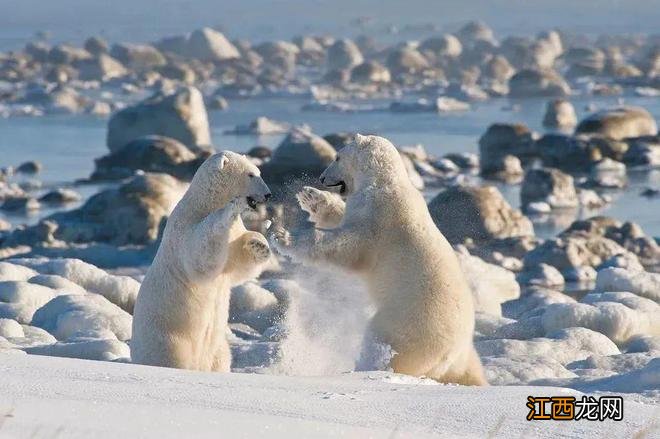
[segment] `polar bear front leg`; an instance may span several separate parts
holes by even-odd
[[[202,280],[215,278],[222,270],[226,262],[229,253],[228,242],[231,226],[238,217],[247,207],[246,201],[242,198],[236,198],[230,202],[223,208],[213,212],[195,226],[190,234],[184,250],[186,256],[185,261],[186,269],[197,278]]]
[[[339,195],[329,192],[320,190],[306,185],[296,196],[301,209],[309,214],[309,219],[317,228],[324,229],[333,229],[339,226],[344,216],[345,210],[345,203]]]
[[[224,271],[230,275],[231,283],[232,286],[240,285],[248,280],[258,277],[263,269],[263,265],[270,259],[271,253],[268,242],[264,236],[257,232],[247,231],[230,244],[229,254],[226,266]]]

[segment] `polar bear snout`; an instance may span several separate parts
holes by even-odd
[[[246,198],[249,206],[254,209],[260,203],[265,203],[272,195],[271,191],[264,181],[260,177],[256,176],[251,179],[251,186],[248,194]]]

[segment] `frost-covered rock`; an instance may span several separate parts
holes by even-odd
[[[34,313],[44,305],[59,295],[64,294],[76,293],[63,290],[58,290],[24,281],[0,281],[0,317],[13,319],[23,324],[28,324],[32,321]]]
[[[525,292],[518,299],[507,302],[502,305],[503,315],[508,318],[517,319],[521,322],[527,320],[528,318],[540,315],[546,306],[555,303],[576,303],[575,299],[558,291],[538,286],[525,289]],[[518,330],[514,328],[502,328],[502,331],[498,338],[530,338],[529,334],[526,336]],[[522,336],[512,336],[513,332],[519,333]],[[516,322],[512,325],[516,325],[520,322]]]
[[[29,354],[73,358],[77,358],[100,361],[114,361],[120,359],[126,359],[130,358],[130,347],[125,343],[115,339],[85,339],[66,342],[59,342],[52,344],[31,347],[23,349]]]
[[[478,257],[457,252],[458,259],[472,291],[476,310],[482,312],[497,316],[501,316],[501,303],[518,298],[520,295],[520,287],[516,280],[514,273],[496,265],[487,263]]]
[[[44,284],[48,283],[51,288],[55,288],[58,284],[65,288],[67,284],[53,276],[59,276],[79,286],[88,292],[97,294],[104,297],[127,312],[132,313],[135,302],[140,286],[139,282],[128,276],[113,275],[90,264],[77,259],[57,259],[38,258],[34,259],[16,259],[12,261],[40,272],[40,276],[30,279],[30,282]],[[73,288],[67,288],[68,292],[72,292]]]
[[[79,71],[79,78],[83,80],[91,81],[93,80],[102,81],[107,81],[111,79],[125,77],[128,73],[127,69],[117,60],[108,55],[103,53],[93,58],[87,59],[76,64]]]
[[[660,322],[657,318],[660,312],[660,305],[649,299],[643,298],[631,293],[592,293],[584,297],[581,303],[553,304],[546,307],[540,317],[540,323],[546,333],[565,328],[579,327],[588,328],[606,335],[612,341],[620,345],[624,344],[631,337],[637,335],[660,335]]]
[[[557,169],[551,168],[545,168],[541,169],[531,169],[526,173],[522,184],[521,193],[521,202],[524,210],[530,203],[537,202],[545,202],[552,208],[570,208],[577,207],[579,202],[574,184],[573,177]]]
[[[131,331],[132,319],[129,314],[100,295],[90,294],[86,295],[61,295],[50,301],[35,312],[31,324],[44,329],[51,333],[59,340],[65,341],[81,337],[87,337],[105,339],[112,333],[119,341],[125,341],[131,339]]]
[[[376,61],[366,61],[354,67],[353,67],[350,73],[350,78],[351,82],[363,84],[388,84],[391,80],[391,76],[389,70],[383,65]]]
[[[269,118],[261,116],[257,118],[248,125],[237,125],[234,129],[227,132],[228,134],[247,135],[255,135],[260,136],[264,135],[283,134],[289,132],[291,128],[290,124],[269,119]]]
[[[28,267],[3,261],[0,261],[0,281],[25,281],[39,274],[36,271]]]
[[[596,280],[595,291],[599,292],[618,291],[626,291],[652,300],[660,304],[660,273],[651,273],[643,271],[637,271],[621,268],[606,268],[599,271]]]
[[[387,58],[386,64],[390,71],[396,76],[406,74],[418,74],[430,67],[428,60],[417,49],[410,47],[401,47],[390,52]]]
[[[482,243],[498,238],[522,236],[533,236],[534,232],[531,221],[508,204],[497,188],[493,186],[475,187],[460,187],[456,186],[443,191],[429,203],[429,210],[437,226],[449,241],[453,243],[463,243],[467,238],[477,243]]]
[[[190,148],[211,145],[210,131],[207,114],[202,95],[197,88],[189,86],[181,88],[170,94],[160,92],[137,104],[119,111],[112,116],[108,124],[107,145],[111,152],[117,151],[136,138],[148,135],[159,135],[173,138],[181,142]]]
[[[12,319],[0,318],[0,336],[6,339],[14,337],[24,337],[25,335],[23,328],[17,321]]]
[[[81,200],[81,196],[75,191],[71,189],[65,188],[57,188],[43,195],[39,200],[40,202],[49,204],[54,205],[61,205],[76,202]]]
[[[615,139],[621,139],[633,137],[652,136],[658,134],[658,128],[654,118],[648,111],[640,107],[621,107],[595,113],[582,120],[576,129],[576,133],[592,134],[596,134]]]
[[[660,167],[660,140],[653,138],[640,138],[632,141],[628,150],[624,154],[623,159],[626,164],[633,166],[656,167]]]
[[[577,118],[574,107],[568,100],[562,99],[556,99],[548,102],[543,120],[543,126],[551,128],[574,128],[577,124]]]

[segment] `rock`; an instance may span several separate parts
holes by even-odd
[[[440,193],[429,204],[429,210],[437,226],[449,241],[454,244],[461,243],[470,238],[475,244],[482,243],[498,238],[521,236],[533,236],[534,232],[532,224],[520,211],[512,209],[497,189],[491,185],[483,187],[452,187]]]
[[[542,263],[538,265],[531,267],[527,270],[519,274],[516,278],[519,283],[526,285],[532,285],[542,287],[551,288],[555,287],[561,289],[565,283],[563,275],[553,266]]]
[[[103,39],[99,37],[94,36],[87,39],[84,43],[84,49],[88,51],[91,55],[97,55],[105,54],[109,52],[109,46],[107,42]]]
[[[257,118],[248,125],[238,125],[232,130],[227,131],[228,134],[243,135],[254,135],[258,136],[280,134],[288,133],[291,129],[291,124],[280,122],[262,116]]]
[[[0,209],[7,211],[32,211],[37,210],[41,207],[39,202],[35,199],[31,197],[18,197],[6,199],[0,206]]]
[[[508,155],[515,156],[523,160],[529,159],[535,155],[535,149],[534,134],[525,126],[521,124],[492,124],[479,140],[479,145],[481,165],[481,171],[483,174],[496,173],[502,170],[503,158]]]
[[[326,63],[328,70],[336,70],[349,69],[362,63],[364,59],[357,45],[351,39],[341,39],[336,41],[333,45],[328,48]]]
[[[453,35],[449,34],[445,34],[438,37],[432,37],[423,41],[420,45],[419,48],[422,52],[427,51],[431,53],[438,58],[448,57],[451,58],[455,58],[460,56],[462,52],[462,45],[459,39]]]
[[[550,128],[573,128],[577,123],[577,118],[574,107],[569,101],[563,99],[559,99],[548,102],[543,121],[543,126]]]
[[[76,64],[76,67],[79,71],[79,77],[83,80],[97,80],[103,82],[112,79],[126,76],[128,72],[124,66],[118,61],[105,53],[102,53],[93,58],[87,59]]]
[[[545,168],[541,169],[532,169],[526,172],[522,185],[521,192],[521,201],[524,211],[530,203],[539,202],[546,202],[552,209],[561,208],[573,208],[579,205],[578,198],[574,184],[573,177],[555,168]]]
[[[272,150],[270,148],[263,146],[256,146],[252,148],[246,153],[247,156],[264,160],[271,158],[272,154]]]
[[[409,47],[402,47],[404,48],[395,49],[388,55],[386,65],[394,75],[409,74],[418,74],[430,67],[428,60],[416,49]]]
[[[221,33],[209,28],[203,28],[193,32],[190,36],[188,43],[186,52],[189,57],[210,61],[221,61],[240,58],[240,54],[237,48]]]
[[[38,201],[49,204],[65,204],[80,201],[82,197],[78,193],[70,189],[62,188],[58,188],[43,195]]]
[[[75,62],[90,58],[91,54],[85,50],[68,45],[63,44],[54,47],[50,50],[48,59],[51,63],[56,64],[70,65]]]
[[[162,136],[151,135],[137,138],[115,152],[95,160],[96,168],[91,178],[97,180],[124,178],[131,175],[138,170],[149,172],[160,172],[172,175],[180,179],[189,181],[204,158],[198,156],[183,144],[174,139]]]
[[[127,44],[123,43],[113,45],[110,55],[129,68],[138,71],[146,71],[166,65],[167,61],[161,52],[153,46],[144,44]]]
[[[391,82],[391,76],[388,69],[377,61],[366,61],[352,68],[350,75],[350,81],[355,83],[368,84],[385,84]]]
[[[210,109],[219,110],[225,110],[229,108],[229,103],[226,99],[221,96],[212,96],[208,101],[208,106]]]
[[[568,77],[576,77],[596,75],[603,71],[605,64],[605,55],[603,51],[599,49],[591,47],[572,47],[564,55],[564,61],[569,65],[569,69],[567,73]]]
[[[557,72],[548,69],[544,70],[536,69],[522,69],[511,77],[509,81],[510,96],[515,97],[563,97],[571,94],[570,86],[566,82]]]
[[[631,270],[626,268],[613,267],[600,270],[596,279],[595,292],[620,291],[626,291],[654,301],[660,304],[660,274],[647,272],[638,270]]]
[[[89,99],[81,95],[74,89],[68,86],[59,85],[54,87],[37,87],[26,91],[25,96],[21,99],[21,103],[41,106],[46,112],[56,114],[70,114],[82,112],[85,107],[89,102]]]
[[[652,136],[656,135],[658,131],[657,125],[652,115],[647,111],[640,107],[620,107],[595,113],[582,120],[576,129],[576,133],[595,134],[618,140],[631,137]]]
[[[637,139],[633,139],[630,143],[630,146],[623,156],[623,161],[628,165],[633,166],[656,167],[660,167],[660,141],[656,138],[641,138]]]
[[[34,174],[38,173],[42,170],[43,166],[42,164],[36,161],[30,161],[20,164],[16,169],[16,173],[30,174]]]
[[[453,98],[442,96],[434,100],[430,100],[423,98],[421,98],[413,102],[402,102],[396,101],[391,103],[389,111],[406,113],[425,112],[435,112],[439,113],[444,112],[455,112],[466,111],[470,109],[470,104],[458,100]]]
[[[509,62],[505,56],[498,55],[491,58],[482,69],[482,74],[486,77],[501,83],[508,83],[509,79],[514,75],[516,70]]]
[[[93,196],[81,208],[70,211],[55,213],[46,219],[57,224],[55,235],[58,239],[68,242],[110,242],[116,245],[135,244],[149,244],[157,239],[162,219],[167,217],[186,190],[186,185],[166,174],[143,174],[135,177],[118,188],[107,189]]]
[[[268,328],[274,325],[282,316],[279,307],[278,301],[274,294],[255,283],[250,282],[232,289],[230,304],[229,321],[233,323],[244,323],[262,333]]]
[[[131,326],[132,320],[129,314],[100,295],[92,294],[84,295],[62,295],[55,298],[34,313],[32,325],[45,329],[52,334],[59,340],[68,340],[80,337],[88,337],[98,334],[103,334],[107,331],[120,341],[125,341],[131,339]]]
[[[546,134],[536,142],[536,150],[546,166],[554,167],[571,170],[579,170],[586,171],[603,156],[597,142],[592,139],[585,136],[571,136],[560,134]]]
[[[0,218],[0,232],[5,232],[11,230],[12,226],[10,222]]]
[[[181,62],[171,62],[166,65],[158,69],[158,73],[159,73],[165,78],[191,85],[196,82],[196,74],[194,70],[186,64]]]
[[[112,116],[108,124],[107,145],[111,152],[116,152],[133,139],[152,134],[170,137],[181,142],[190,148],[211,145],[210,133],[207,114],[201,93],[195,88],[191,86],[181,88],[170,94],[160,92],[137,104],[119,111]]]
[[[305,175],[317,177],[335,159],[336,151],[327,141],[308,130],[295,127],[292,130],[274,151],[271,160],[262,166],[262,175],[267,183],[281,183]]]
[[[497,42],[494,36],[493,30],[486,24],[480,21],[471,21],[464,25],[456,34],[460,41],[466,44],[474,44],[480,41],[484,41],[493,44]]]
[[[469,153],[450,153],[445,155],[445,157],[453,162],[462,169],[474,169],[479,168],[480,164],[480,160],[478,155],[473,153]]]
[[[40,63],[48,62],[48,57],[51,49],[46,43],[42,42],[29,42],[25,47],[24,52],[30,56],[31,58]]]
[[[487,173],[482,172],[482,175],[486,176],[490,179],[500,180],[511,184],[521,182],[524,172],[520,159],[512,155],[505,155],[499,159],[499,161],[492,162]]]

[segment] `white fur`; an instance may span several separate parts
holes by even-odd
[[[197,171],[187,192],[169,217],[158,252],[141,286],[134,313],[131,355],[134,363],[208,371],[230,371],[231,355],[226,337],[230,288],[260,274],[263,265],[269,258],[270,252],[266,239],[261,234],[246,230],[240,216],[247,206],[245,197],[250,196],[258,201],[264,201],[270,192],[259,175],[259,170],[243,156],[228,151],[210,157]]]
[[[284,253],[300,260],[334,264],[364,276],[377,311],[370,325],[369,337],[391,346],[395,353],[390,364],[394,371],[416,376],[427,376],[439,381],[475,385],[486,385],[481,363],[472,342],[475,317],[471,294],[453,249],[434,224],[421,193],[415,189],[407,177],[404,165],[395,147],[383,137],[357,135],[356,142],[339,150],[338,159],[320,176],[326,185],[333,186],[343,182],[345,186],[346,205],[338,196],[307,187],[298,197],[302,208],[310,213],[310,218],[318,227],[312,232],[300,232],[292,236],[281,228],[274,233],[274,244]]]

